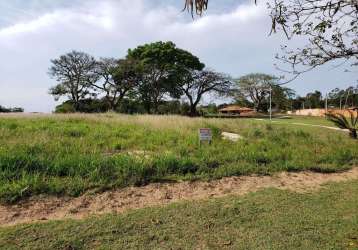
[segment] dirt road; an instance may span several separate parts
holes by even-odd
[[[242,195],[262,189],[270,187],[298,192],[305,192],[314,190],[319,188],[324,184],[330,182],[337,182],[358,179],[358,166],[349,171],[341,173],[327,174],[309,172],[289,173],[284,172],[271,176],[253,176],[231,177],[209,182],[187,182],[156,184],[152,184],[142,187],[133,187],[97,194],[87,194],[77,198],[35,197],[17,204],[9,206],[0,206],[0,226],[7,226],[22,223],[37,222],[51,220],[59,220],[68,218],[77,219],[81,219],[93,215],[98,215],[108,213],[121,213],[132,209],[136,209],[145,207],[162,205],[185,200],[192,200],[205,199],[213,197],[221,197],[227,195]]]

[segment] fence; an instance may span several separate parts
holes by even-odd
[[[290,111],[287,113],[289,114],[304,116],[309,116],[324,117],[326,112],[326,110],[324,109],[303,109],[302,110],[292,111],[294,112]],[[346,109],[342,110],[338,109],[328,109],[328,112],[332,112],[336,114],[342,114],[345,116],[350,116],[350,111],[352,111],[352,109]]]

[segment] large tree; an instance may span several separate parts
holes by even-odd
[[[234,97],[237,99],[244,99],[242,98],[248,99],[252,103],[256,111],[263,110],[262,102],[266,102],[265,101],[269,93],[273,86],[278,85],[279,78],[270,75],[259,73],[254,73],[243,76],[236,80],[237,85],[237,89],[234,93]]]
[[[289,39],[300,37],[306,39],[306,45],[297,49],[293,49],[287,46],[282,46],[283,54],[276,57],[291,66],[290,72],[297,75],[329,62],[337,61],[340,62],[347,62],[353,66],[358,66],[358,0],[290,0],[288,1],[276,1],[270,5],[272,21],[272,31],[282,30]]]
[[[180,89],[187,98],[189,102],[190,106],[190,116],[197,116],[197,106],[200,102],[205,94],[211,93],[212,94],[227,94],[232,88],[232,82],[229,76],[209,70],[196,71],[196,70],[190,73],[185,79],[180,86]]]
[[[105,93],[105,99],[108,105],[111,110],[116,110],[121,103],[124,98],[131,92],[133,92],[137,84],[140,80],[140,67],[135,61],[127,59],[123,59],[119,60],[112,58],[101,58],[97,63],[96,73],[98,74],[99,78],[98,82],[93,83],[93,86],[101,91]]]
[[[293,100],[295,96],[295,92],[294,90],[287,87],[284,87],[280,85],[274,84],[276,85],[272,85],[271,91],[272,97],[272,106],[280,110],[289,110],[293,108]],[[266,106],[269,107],[269,98],[267,98],[266,102]]]
[[[358,85],[356,86],[351,86],[345,89],[341,89],[337,88],[329,92],[328,97],[328,102],[329,106],[333,106],[341,108],[344,108],[358,106]]]
[[[54,96],[56,100],[63,96],[67,96],[74,104],[76,110],[79,110],[80,106],[80,101],[88,96],[91,92],[91,88],[93,83],[97,81],[98,77],[95,71],[96,67],[96,60],[91,56],[83,52],[73,51],[61,56],[57,59],[51,60],[52,65],[49,70],[49,75],[56,80],[58,84],[50,89],[50,94]]]
[[[142,75],[138,91],[139,99],[142,101],[146,108],[149,114],[152,110],[157,113],[159,104],[163,100],[165,96],[179,97],[180,93],[178,85],[190,70],[202,70],[205,66],[199,59],[187,51],[177,48],[175,44],[171,42],[157,42],[143,45],[128,51],[127,59],[137,61],[142,69]]]
[[[306,71],[329,62],[336,61],[347,61],[353,66],[358,66],[358,0],[274,0],[268,1],[268,7],[271,12],[271,33],[281,31],[290,39],[296,37],[300,37],[306,40],[306,45],[302,47],[295,49],[290,48],[286,45],[282,46],[283,51],[283,55],[277,55],[278,60],[279,59],[292,67],[284,70],[297,76]],[[207,9],[209,0],[185,0],[185,8],[200,15]]]
[[[307,94],[306,97],[305,103],[306,107],[311,109],[312,108],[322,108],[324,107],[324,103],[322,94],[321,92],[316,90],[316,91]]]

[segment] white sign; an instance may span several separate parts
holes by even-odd
[[[199,130],[199,139],[200,143],[202,141],[207,141],[211,142],[212,138],[212,133],[211,129],[207,128],[202,128],[200,129]]]

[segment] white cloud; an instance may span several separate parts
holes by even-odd
[[[241,4],[232,10],[224,13],[208,14],[201,18],[196,18],[193,22],[188,14],[180,11],[180,7],[161,4],[160,7],[153,7],[148,0],[107,0],[101,1],[89,0],[76,2],[71,8],[53,8],[47,13],[42,13],[33,18],[28,17],[10,26],[0,29],[0,52],[2,59],[0,63],[0,88],[6,87],[6,92],[0,92],[0,104],[4,103],[8,105],[19,103],[27,107],[29,111],[52,111],[55,104],[47,93],[48,88],[55,83],[47,75],[50,59],[54,58],[73,49],[85,51],[96,56],[102,56],[123,57],[128,49],[144,43],[162,40],[172,40],[180,47],[189,50],[199,57],[210,67],[237,76],[252,72],[261,72],[274,73],[273,58],[282,40],[279,36],[268,36],[270,21],[264,5],[255,6],[248,0],[246,4]],[[318,88],[324,85],[328,88],[337,86],[338,74],[332,72],[322,77],[317,73],[305,79],[305,88]],[[347,82],[353,77],[341,74],[340,79],[345,77]]]
[[[6,39],[7,38],[11,38],[18,35],[25,35],[29,33],[45,31],[48,28],[70,24],[77,24],[88,25],[109,30],[109,29],[113,28],[113,22],[111,6],[108,4],[103,4],[99,7],[99,11],[86,13],[76,11],[64,10],[55,11],[52,13],[45,14],[34,19],[26,22],[21,22],[2,29],[0,29],[0,38]]]
[[[66,15],[61,15],[61,13],[55,13],[51,14],[47,14],[36,19],[32,21],[24,23],[19,23],[6,28],[0,30],[0,37],[2,38],[6,38],[18,35],[20,34],[34,32],[52,25],[56,24],[59,19],[62,18],[66,19]]]
[[[222,26],[243,24],[255,19],[262,17],[265,13],[263,6],[247,5],[240,5],[232,12],[225,14],[217,14],[183,22],[185,13],[180,12],[175,8],[170,6],[159,9],[147,9],[142,0],[133,0],[129,5],[129,1],[107,1],[96,5],[94,1],[77,9],[73,9],[59,10],[47,13],[29,21],[17,23],[6,28],[0,29],[0,35],[3,39],[12,38],[18,35],[27,35],[34,32],[48,31],[49,28],[54,28],[68,26],[75,26],[82,25],[85,31],[90,25],[95,29],[103,29],[107,30],[116,28],[120,32],[127,31],[131,31],[138,34],[138,31],[143,31],[143,27],[150,32],[160,33],[166,30],[170,32],[180,29],[206,30],[211,27],[216,28]]]

